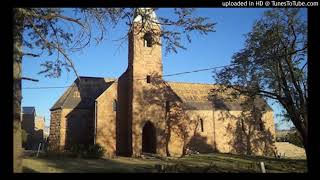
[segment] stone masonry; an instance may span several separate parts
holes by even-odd
[[[150,14],[154,21],[142,30],[141,18],[137,13],[129,36],[128,49],[128,68],[119,78],[80,77],[82,81],[76,80],[57,101],[51,109],[51,115],[49,145],[49,149],[53,151],[62,151],[67,150],[75,144],[100,144],[106,151],[105,155],[109,157],[118,155],[123,156],[139,156],[144,153],[154,153],[164,156],[180,156],[189,152],[198,152],[203,153],[216,152],[244,154],[269,155],[274,151],[275,130],[272,110],[263,99],[258,97],[255,101],[255,106],[264,107],[261,111],[262,116],[254,121],[247,118],[240,105],[244,98],[240,98],[234,101],[217,101],[210,99],[210,92],[217,85],[209,84],[174,82],[165,82],[162,77],[162,54],[159,35],[162,29],[157,23],[155,12],[147,8],[140,8],[139,11],[146,11]],[[150,33],[155,36],[150,39]]]

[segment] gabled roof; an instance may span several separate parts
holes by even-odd
[[[22,110],[23,114],[35,114],[35,107],[23,107]]]
[[[177,82],[167,82],[175,93],[178,95],[183,102],[183,108],[187,110],[207,110],[214,109],[235,110],[237,111],[242,109],[241,105],[241,101],[233,101],[211,100],[213,99],[209,97],[211,89],[218,87],[216,86],[218,85],[210,84],[191,83]],[[263,98],[258,98],[255,100],[255,104],[260,108],[264,106],[266,110],[272,110],[270,107]]]
[[[96,98],[108,88],[115,80],[114,78],[92,77],[80,77],[81,81],[81,83],[79,87],[79,82],[77,78],[74,82],[64,93],[52,107],[50,111],[61,108],[66,108],[71,109],[75,108],[82,109],[86,109],[92,107],[93,107]]]

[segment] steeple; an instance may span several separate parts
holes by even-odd
[[[138,78],[146,78],[153,75],[162,76],[162,67],[161,38],[160,36],[161,32],[161,28],[158,22],[156,14],[153,8],[136,8],[134,12],[134,19],[132,29],[129,35],[129,48],[128,67],[133,77]]]
[[[142,22],[142,17],[145,17],[146,16],[150,18],[146,18],[152,20],[154,22],[158,22],[157,17],[154,10],[152,9],[154,8],[136,8],[134,14],[134,21],[132,22]]]
[[[164,84],[161,83],[162,71],[162,65],[161,40],[161,29],[157,20],[156,14],[152,8],[135,8],[134,19],[132,29],[129,35],[129,40],[128,73],[128,82],[126,85],[128,88],[128,132],[129,136],[128,140],[129,154],[136,156],[143,152],[153,152],[165,154],[165,145],[161,145],[162,141],[160,136],[161,132],[165,132],[165,121],[157,121],[165,119],[164,114],[165,114],[163,105],[166,101],[162,99],[164,95],[163,88],[158,88]],[[151,149],[141,147],[147,147],[146,144],[152,144],[154,143],[161,144],[159,147],[153,146],[153,144]],[[150,134],[148,134],[150,128],[155,130]],[[149,130],[145,130],[146,126]]]

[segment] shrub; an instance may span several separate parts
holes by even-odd
[[[288,142],[289,142],[297,146],[304,148],[304,147],[301,136],[300,135],[298,132],[292,132],[294,133],[289,133],[287,136],[287,138]]]
[[[71,152],[63,151],[48,151],[42,154],[39,154],[40,157],[44,157],[56,159],[64,158],[73,157],[73,154]]]
[[[85,156],[85,154],[84,154],[86,149],[84,145],[82,144],[74,144],[76,145],[72,145],[71,150],[70,148],[71,154],[74,158],[75,157],[80,157],[78,158]]]
[[[103,147],[98,144],[90,145],[76,144],[71,147],[71,153],[73,157],[84,158],[99,158],[103,156],[105,151],[104,151]]]
[[[22,144],[24,148],[27,144],[28,137],[28,133],[23,129],[21,129],[22,140]]]
[[[98,145],[100,144],[95,144],[93,145],[89,145],[87,153],[87,157],[90,158],[99,158],[103,156],[105,151],[102,146]]]

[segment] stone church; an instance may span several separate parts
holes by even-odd
[[[258,107],[264,107],[257,124],[243,124],[248,121],[241,121],[242,108],[241,100],[233,101],[211,100],[210,93],[217,85],[211,84],[176,82],[167,82],[162,79],[162,70],[163,72],[161,46],[154,38],[150,38],[150,33],[161,32],[160,27],[157,23],[156,13],[147,8],[138,8],[138,10],[148,13],[153,20],[148,28],[138,33],[141,29],[141,16],[136,13],[131,31],[128,40],[128,66],[125,72],[118,78],[88,77],[79,77],[64,93],[50,109],[51,113],[49,144],[49,151],[62,151],[70,149],[75,144],[93,144],[97,143],[104,147],[106,156],[139,156],[143,153],[154,153],[164,156],[179,156],[194,151],[202,153],[217,152],[247,154],[266,155],[274,150],[275,130],[272,110],[263,98],[257,98],[254,103]]]

